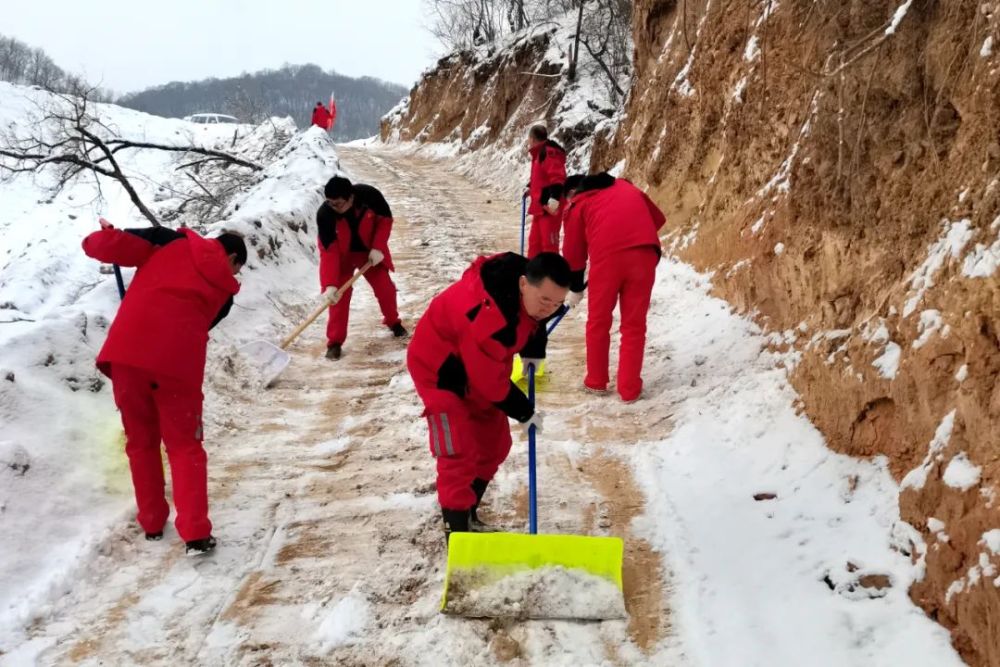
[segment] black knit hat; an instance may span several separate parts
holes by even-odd
[[[348,199],[353,193],[353,187],[350,180],[342,176],[335,176],[328,181],[324,190],[325,197],[328,199]]]

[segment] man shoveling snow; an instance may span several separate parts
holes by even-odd
[[[556,253],[541,253],[530,261],[514,252],[476,260],[458,281],[434,298],[416,328],[408,352],[408,368],[423,404],[429,429],[431,453],[437,460],[437,491],[447,533],[469,531],[471,527],[481,527],[476,511],[490,481],[509,453],[512,442],[508,417],[541,430],[542,416],[510,379],[515,353],[520,353],[524,362],[538,364],[545,354],[546,336],[545,321],[557,313],[567,295],[570,278],[568,263]]]
[[[202,391],[209,330],[227,315],[240,286],[234,277],[247,261],[247,250],[242,237],[228,232],[209,240],[188,229],[176,231],[161,227],[118,230],[102,218],[101,229],[83,239],[84,253],[102,262],[138,268],[97,358],[97,367],[112,380],[115,402],[121,414],[138,513],[136,517],[148,540],[161,540],[170,509],[166,498],[160,444],[165,445],[170,466],[176,515],[175,526],[190,555],[212,552],[216,544],[208,514],[207,483],[207,458],[202,443]]]
[[[383,322],[397,338],[405,337],[408,333],[402,324],[397,307],[397,291],[389,273],[394,270],[388,243],[393,221],[391,211],[382,193],[371,185],[353,184],[346,177],[336,176],[327,181],[324,192],[326,201],[318,208],[316,216],[320,254],[320,278],[325,297],[330,302],[327,332],[327,358],[334,360],[339,359],[347,336],[351,296],[354,289],[347,289],[342,295],[338,295],[338,287],[344,285],[356,271],[371,262],[363,276],[372,288],[383,315]]]

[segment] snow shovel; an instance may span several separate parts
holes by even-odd
[[[239,351],[254,367],[258,368],[265,388],[270,386],[280,375],[290,363],[291,357],[285,349],[330,306],[330,302],[324,298],[321,304],[277,346],[270,342],[262,340],[252,341],[240,347]],[[365,264],[342,286],[335,292],[338,299],[373,265],[370,261]]]
[[[450,535],[447,564],[441,610],[446,613],[469,617],[598,620],[625,618],[622,584],[623,542],[620,538],[537,533],[537,501],[535,464],[536,434],[533,425],[529,431],[529,534],[456,532]],[[529,399],[534,402],[534,366],[529,364]]]
[[[115,276],[117,288],[120,296],[120,300],[124,300],[125,291],[125,287],[123,278],[119,264],[113,264],[113,271]]]
[[[521,201],[522,205],[521,210],[521,226],[520,249],[520,253],[523,257],[525,254],[525,240],[526,222],[527,196],[523,196]]]
[[[515,383],[519,383],[526,380],[527,377],[522,362],[520,355],[515,355],[511,377],[511,381]],[[551,334],[555,328],[569,310],[569,306],[563,305],[555,318],[547,325],[547,334]],[[536,371],[536,376],[540,382],[545,376],[545,364],[544,359]]]
[[[117,264],[112,264],[113,270],[120,299],[121,302],[124,298],[126,290],[120,266]],[[101,229],[113,228],[112,224],[104,218],[100,216],[99,223]],[[102,273],[104,272],[102,267]]]

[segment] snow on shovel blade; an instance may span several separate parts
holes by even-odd
[[[622,587],[623,542],[620,538],[573,535],[531,535],[511,533],[454,533],[450,536],[445,586],[441,608],[442,612],[468,617],[594,620],[619,619],[626,617]]]
[[[258,340],[245,344],[239,348],[240,353],[247,359],[248,363],[258,370],[261,378],[262,386],[266,387],[272,384],[290,363],[291,359],[289,353],[268,341]]]

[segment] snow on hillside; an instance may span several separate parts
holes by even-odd
[[[572,173],[586,170],[590,166],[594,135],[613,132],[619,121],[601,68],[582,48],[576,81],[571,82],[565,77],[557,77],[549,99],[557,102],[549,120],[544,117],[550,105],[535,106],[529,97],[522,99],[520,105],[509,115],[506,125],[499,129],[499,139],[486,143],[489,132],[498,130],[484,123],[464,135],[459,126],[443,141],[427,143],[423,132],[418,131],[413,141],[399,141],[400,127],[409,109],[410,97],[405,98],[382,118],[391,128],[387,141],[405,150],[436,158],[447,159],[458,172],[516,198],[520,194],[528,180],[527,159],[527,129],[538,122],[547,125],[551,137],[563,143],[567,149],[567,172]],[[483,71],[495,73],[501,67],[520,67],[510,55],[522,42],[531,40],[541,33],[551,33],[545,53],[532,64],[531,74],[540,77],[551,77],[546,73],[567,68],[568,56],[565,49],[572,43],[576,28],[575,10],[557,19],[509,36],[497,45],[485,45],[472,50],[474,61],[465,66],[464,85],[470,89],[477,85]]]

